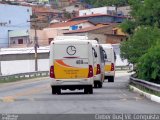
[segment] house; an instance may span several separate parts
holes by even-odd
[[[126,41],[127,39],[127,34],[124,33],[120,28],[116,27],[111,30],[106,32],[105,35],[107,36],[106,43],[117,44],[121,43],[122,41]]]
[[[97,14],[102,14],[111,15],[115,15],[116,13],[116,7],[111,6],[107,6],[105,7],[93,8],[89,9],[79,10],[79,16],[83,16]]]
[[[30,29],[30,22],[27,21],[30,21],[30,17],[32,14],[32,9],[30,7],[18,6],[14,5],[0,4],[0,12],[1,10],[0,15],[0,40],[1,42],[0,47],[9,47],[9,35],[11,31],[19,30],[26,31]]]
[[[15,31],[10,31],[9,34],[9,47],[27,47],[30,43],[29,35],[29,31],[27,30],[13,30]]]
[[[107,36],[105,35],[107,31],[109,31],[113,29],[117,24],[111,24],[109,25],[100,25],[89,27],[82,29],[69,31],[64,33],[64,35],[66,35],[73,36],[71,35],[78,36],[87,36],[88,38],[88,39],[92,40],[96,40],[100,42],[98,43],[107,43]]]
[[[83,20],[87,20],[95,24],[100,24],[98,23],[102,24],[117,23],[121,23],[128,18],[123,16],[119,16],[104,14],[91,14],[93,15],[88,15],[75,17],[69,20],[70,21],[76,21]]]
[[[123,7],[118,7],[117,9],[117,13],[119,13],[125,16],[130,17],[131,7],[129,6],[121,6]]]
[[[83,36],[87,36],[89,40],[90,39],[93,40],[97,40],[101,43],[119,44],[120,43],[123,41],[125,41],[127,39],[127,35],[124,33],[123,33],[121,29],[117,27],[117,24],[110,24],[108,25],[100,25],[89,27],[83,29],[68,31],[69,32],[64,32],[64,35],[68,35],[73,36],[71,35]]]
[[[64,22],[53,24],[49,24],[51,25],[47,28],[43,29],[44,30],[47,37],[46,39],[48,40],[48,43],[50,43],[50,41],[54,39],[55,36],[63,35],[64,32],[72,31],[73,30],[77,30],[89,27],[91,27],[95,26],[94,24],[86,20],[82,20],[80,21],[74,21]]]

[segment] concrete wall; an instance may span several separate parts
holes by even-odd
[[[40,46],[47,45],[48,45],[48,41],[45,33],[43,30],[37,30],[37,32],[38,42]],[[30,38],[29,38],[31,43],[29,44],[33,44],[34,43],[35,33],[35,32],[32,28],[29,32],[30,36]]]
[[[118,7],[117,10],[118,11],[122,11],[123,15],[126,16],[130,16],[131,9],[130,6],[126,6],[122,7]]]
[[[106,43],[116,44],[121,43],[121,42],[126,40],[126,36],[122,36],[114,35],[107,35],[106,39]]]
[[[0,47],[8,47],[9,45],[9,41],[8,37],[9,35],[9,31],[16,30],[21,30],[21,29],[25,30],[29,30],[30,28],[30,22],[26,22],[29,21],[30,21],[30,16],[32,13],[32,11],[30,7],[18,6],[14,5],[0,4],[0,40],[1,42]]]
[[[88,39],[94,40],[97,39],[99,40],[99,43],[104,44],[102,43],[106,43],[106,35],[102,34],[100,34],[88,33]]]
[[[20,73],[30,72],[34,72],[35,70],[35,61],[33,60],[17,60],[13,61],[2,61],[1,64],[1,69],[2,75],[6,75]],[[38,62],[38,71],[48,71],[49,69],[49,59],[39,59]]]

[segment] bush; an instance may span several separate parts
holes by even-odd
[[[138,76],[141,80],[142,79],[152,82],[160,84],[160,41],[157,45],[149,49],[147,53],[142,56],[139,60],[137,69],[138,71]]]
[[[159,29],[156,27],[150,27],[142,26],[138,28],[137,29],[131,37],[126,41],[122,42],[120,47],[121,51],[121,57],[124,59],[128,59],[129,63],[136,64],[143,55],[148,52],[148,48],[149,49],[156,44],[158,38],[159,40],[160,36],[160,29]]]

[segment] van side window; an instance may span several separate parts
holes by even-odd
[[[116,62],[117,57],[116,59],[116,54],[114,50],[114,59]]]
[[[96,51],[92,46],[92,50],[95,58],[96,56],[97,58],[97,52]]]
[[[101,62],[104,63],[105,61],[105,57],[103,48],[100,46],[100,50]]]

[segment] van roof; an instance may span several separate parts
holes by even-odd
[[[75,43],[81,43],[85,44],[88,43],[86,44],[91,43],[90,40],[80,40],[70,39],[66,39],[64,40],[60,40],[52,41],[51,44],[57,43],[60,44],[65,44],[63,43],[68,44],[73,43],[77,44]]]
[[[78,40],[76,39],[81,40],[88,40],[88,37],[86,36],[57,36],[57,38],[56,36],[54,40],[62,40],[66,39],[64,40],[69,39],[74,39]]]
[[[112,44],[101,44],[103,48],[104,47],[109,48],[113,48]]]

